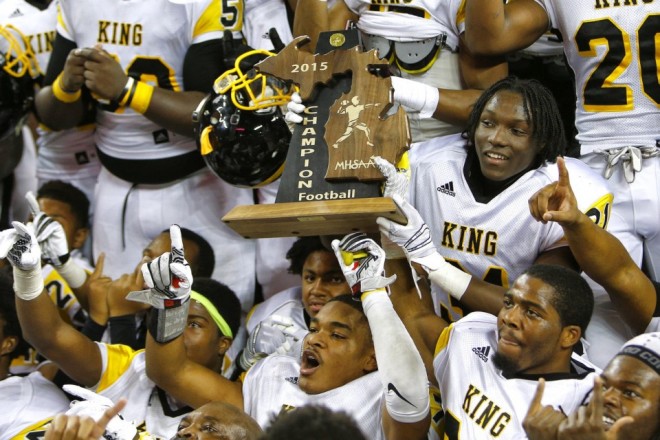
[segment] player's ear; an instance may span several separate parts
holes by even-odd
[[[562,331],[560,339],[562,347],[567,349],[572,347],[578,343],[582,335],[582,332],[579,326],[573,325],[562,327]]]
[[[71,247],[74,249],[80,249],[84,244],[89,234],[89,229],[85,227],[81,228],[77,228],[75,232],[73,238],[73,242]]]
[[[230,347],[234,339],[224,336],[221,335],[218,340],[217,347],[217,352],[219,356],[223,356]]]
[[[16,348],[18,344],[18,338],[15,336],[5,336],[0,343],[0,356],[4,356],[9,354],[13,352]]]
[[[376,359],[375,352],[372,348],[369,353],[365,355],[364,359],[363,370],[365,373],[370,373],[377,370],[378,368],[377,362]]]

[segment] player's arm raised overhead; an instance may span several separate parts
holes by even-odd
[[[101,379],[102,361],[100,351],[95,343],[63,321],[57,308],[44,288],[41,267],[41,252],[31,224],[26,225],[13,221],[14,228],[0,232],[0,258],[7,258],[13,267],[17,311],[25,339],[40,353],[55,363],[74,380],[86,386],[93,386]]]
[[[655,309],[657,300],[654,286],[648,278],[637,266],[619,240],[608,232],[595,224],[592,220],[578,209],[576,199],[570,184],[569,176],[563,158],[559,158],[557,164],[559,171],[559,180],[542,188],[529,201],[531,214],[536,220],[544,222],[553,221],[561,225],[573,254],[584,272],[606,289],[613,303],[631,328],[638,333],[643,332],[649,324]]]
[[[385,251],[363,233],[355,233],[345,236],[341,241],[333,240],[332,246],[344,274],[356,300],[360,298],[371,331],[378,368],[385,394],[385,404],[383,410],[383,429],[388,440],[406,440],[423,439],[427,437],[430,421],[430,405],[425,366],[406,328],[394,309],[386,289],[395,280],[397,276],[385,277]]]
[[[182,335],[187,324],[187,319],[191,288],[193,280],[189,266],[183,255],[183,243],[179,226],[173,225],[170,230],[172,250],[152,261],[143,265],[142,270],[145,281],[150,288],[139,292],[131,292],[128,298],[147,303],[152,306],[146,346],[146,373],[158,386],[177,399],[195,408],[211,401],[223,401],[243,409],[243,400],[241,384],[230,381],[219,374],[189,359]]]
[[[535,0],[512,0],[507,3],[484,0],[467,0],[465,9],[466,43],[471,52],[477,55],[498,55],[510,53],[528,46],[534,42],[549,29],[549,20],[546,12]]]

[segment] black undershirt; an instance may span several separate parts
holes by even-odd
[[[509,178],[502,181],[495,181],[488,179],[482,174],[479,163],[474,152],[469,151],[463,169],[464,176],[473,195],[476,201],[480,203],[486,204],[518,180],[523,175],[532,169],[532,166],[525,170]]]

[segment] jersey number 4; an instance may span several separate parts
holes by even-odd
[[[575,43],[581,56],[588,57],[597,57],[596,46],[607,46],[607,51],[601,62],[591,73],[585,84],[583,95],[584,109],[591,112],[604,111],[629,111],[634,109],[632,89],[627,85],[615,85],[614,83],[633,61],[633,57],[629,35],[609,18],[583,22],[575,35]],[[660,15],[654,14],[646,17],[637,31],[638,51],[637,56],[643,92],[656,106],[660,107],[659,55],[660,51]]]

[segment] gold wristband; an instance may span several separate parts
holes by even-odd
[[[139,81],[135,81],[134,93],[129,93],[129,99],[127,99],[126,105],[128,105],[135,111],[139,113],[144,114],[147,110],[150,104],[153,94],[154,90],[153,86],[143,82]]]
[[[73,103],[79,100],[81,96],[81,89],[74,92],[68,92],[62,89],[61,84],[62,76],[62,72],[52,84],[52,90],[54,95],[56,99],[64,103]]]

